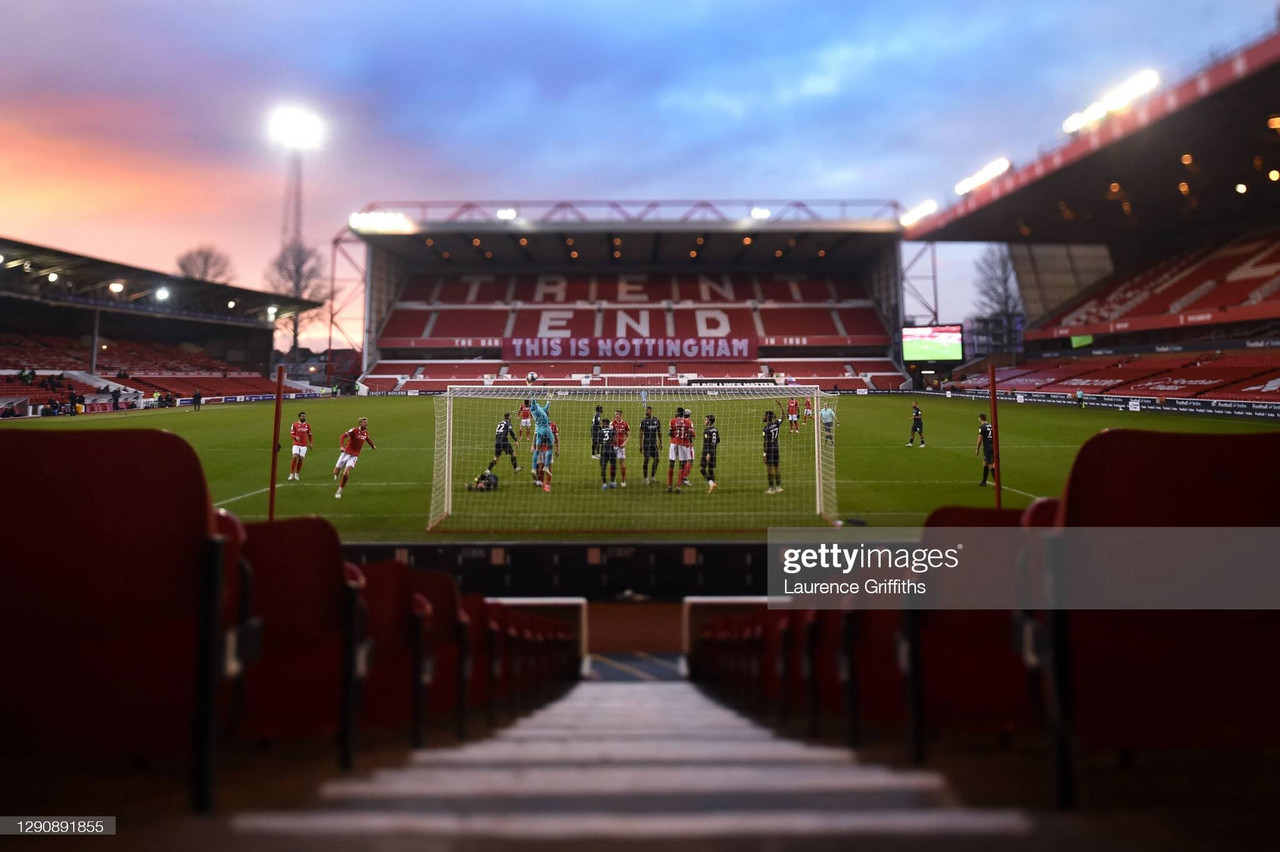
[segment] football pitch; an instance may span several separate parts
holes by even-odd
[[[695,462],[685,493],[667,494],[665,443],[656,486],[642,484],[637,415],[628,414],[634,437],[628,465],[628,489],[600,490],[599,463],[590,458],[590,409],[556,412],[562,444],[551,494],[531,487],[527,440],[517,448],[517,461],[526,470],[514,474],[505,456],[494,468],[501,483],[497,493],[469,493],[463,488],[491,459],[493,422],[455,439],[453,515],[437,531],[427,532],[436,442],[433,398],[380,397],[291,401],[285,406],[277,478],[277,517],[317,514],[329,518],[347,542],[548,539],[617,540],[628,537],[678,539],[763,539],[767,527],[814,522],[814,430],[780,435],[784,494],[766,495],[757,416],[736,429],[722,421],[733,416],[719,413],[717,426],[748,447],[733,453],[722,444],[715,494],[708,494]],[[993,489],[978,487],[982,464],[974,452],[978,414],[987,410],[985,401],[902,395],[842,396],[837,407],[840,424],[835,431],[838,518],[859,518],[874,526],[915,526],[939,505],[994,506]],[[214,502],[247,521],[266,519],[273,407],[264,404],[206,405],[200,413],[184,408],[28,421],[18,428],[86,429],[161,428],[183,436],[199,453]],[[1002,403],[999,414],[1004,505],[1022,508],[1037,496],[1059,494],[1078,447],[1101,429],[1122,427],[1184,432],[1245,433],[1275,430],[1275,425],[1240,419],[1073,408],[1065,406]],[[340,434],[365,415],[377,450],[365,449],[341,500],[335,499],[332,475]],[[300,482],[286,481],[289,465],[288,427],[300,409],[306,410],[316,438]],[[922,405],[927,446],[907,448],[912,399]],[[574,507],[573,513],[554,512],[554,529],[544,523],[549,500]],[[1169,459],[1194,478],[1196,459]],[[137,460],[121,460],[125,473]]]

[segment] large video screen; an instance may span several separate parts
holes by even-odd
[[[945,325],[925,327],[911,327],[902,329],[902,348],[904,361],[963,361],[963,344],[962,325]]]

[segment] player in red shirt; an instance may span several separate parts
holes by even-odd
[[[622,409],[617,409],[615,413],[612,423],[615,438],[616,456],[620,468],[621,480],[621,487],[627,487],[626,478],[626,457],[625,448],[629,440],[630,430],[628,422],[623,418]]]
[[[682,468],[685,457],[682,445],[684,407],[677,407],[675,416],[671,418],[668,425],[669,451],[668,482],[667,491],[679,493],[681,483],[674,480],[676,463],[680,461]]]
[[[806,397],[804,403],[804,425],[808,425],[813,416],[813,402],[812,397]]]
[[[343,489],[347,483],[350,473],[357,461],[362,448],[367,443],[373,450],[377,448],[368,433],[368,420],[364,417],[360,417],[356,426],[343,433],[340,439],[341,452],[334,470],[334,478],[340,482],[334,498],[341,498]]]
[[[789,430],[791,434],[799,434],[799,405],[796,397],[791,397],[787,404],[787,415],[789,423]]]
[[[686,408],[683,419],[683,444],[686,450],[686,460],[683,466],[681,478],[684,486],[689,486],[689,477],[692,465],[693,457],[693,446],[695,433],[690,411]]]
[[[676,416],[669,421],[669,453],[668,492],[673,491],[673,480],[676,462],[680,461],[680,470],[679,479],[674,482],[674,492],[679,493],[682,485],[688,485],[688,476],[692,463],[692,422],[687,411],[682,407],[677,407]]]
[[[311,425],[306,421],[306,412],[299,412],[298,420],[291,425],[290,432],[292,443],[292,455],[288,480],[300,480],[300,473],[307,453],[313,443],[313,439]]]
[[[518,414],[520,425],[517,434],[517,439],[525,437],[526,433],[531,439],[533,435],[531,409],[529,399],[523,399]]]

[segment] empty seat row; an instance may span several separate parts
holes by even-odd
[[[835,309],[823,304],[763,305],[755,309],[738,305],[711,305],[667,309],[658,305],[610,304],[603,309],[573,305],[508,308],[443,308],[435,311],[403,307],[393,310],[386,319],[379,336],[384,349],[408,345],[399,341],[429,339],[596,337],[661,338],[785,336],[789,338],[851,336],[884,338],[888,334],[877,310],[871,307],[847,307]]]
[[[753,300],[781,302],[824,302],[828,300],[866,298],[862,285],[849,280],[790,275],[758,276],[731,274],[688,275],[636,274],[610,275],[481,275],[456,277],[419,277],[407,283],[399,298],[404,301],[455,304],[505,303],[513,296],[535,303],[572,303],[576,301],[611,301],[642,304],[669,301],[729,302]]]
[[[1280,745],[1280,691],[1259,667],[1262,650],[1280,647],[1280,613],[1272,611],[900,611],[896,610],[806,611],[771,610],[760,604],[708,620],[701,628],[690,661],[691,673],[729,699],[781,719],[804,718],[811,736],[837,715],[855,746],[871,732],[900,731],[915,762],[925,762],[928,744],[946,733],[1037,734],[1033,741],[1047,740],[1058,805],[1067,807],[1076,801],[1078,759],[1081,752],[1262,748]],[[1022,556],[1009,568],[1011,581],[1045,584],[1050,574],[1046,535],[1054,528],[1139,527],[1241,527],[1273,525],[1280,512],[1273,474],[1280,467],[1280,434],[1200,435],[1118,430],[1097,434],[1080,449],[1060,498],[1040,498],[1023,511],[960,507],[939,508],[926,520],[925,541],[952,542],[954,528],[1021,527],[1028,532]],[[1194,478],[1187,478],[1170,459],[1194,457],[1214,460]]]
[[[183,758],[191,767],[191,804],[202,811],[213,808],[216,755],[229,743],[337,739],[340,766],[351,768],[361,729],[398,730],[420,745],[428,711],[456,713],[463,733],[473,682],[471,659],[520,671],[519,679],[503,681],[503,695],[521,703],[574,677],[576,647],[568,626],[479,602],[463,603],[451,575],[391,561],[356,566],[345,561],[339,536],[327,521],[314,517],[245,524],[212,507],[198,457],[183,439],[163,431],[36,431],[14,433],[25,452],[13,461],[23,489],[5,491],[0,504],[8,523],[33,534],[7,540],[0,570],[0,633],[9,670],[24,688],[0,690],[0,751],[45,760]],[[115,471],[122,458],[137,463],[127,497],[121,495]],[[490,621],[511,637],[494,650],[483,644]],[[486,618],[478,634],[468,621],[473,611]]]

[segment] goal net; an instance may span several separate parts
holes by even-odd
[[[429,529],[463,533],[570,533],[588,531],[648,532],[689,531],[736,534],[759,533],[770,527],[827,524],[836,517],[835,439],[826,435],[820,414],[823,407],[836,408],[838,396],[812,386],[738,385],[663,387],[598,387],[536,385],[528,387],[453,386],[435,400],[435,451]],[[558,434],[558,455],[553,452],[548,493],[534,480],[533,423],[524,429],[520,412],[526,398],[544,404]],[[619,409],[629,428],[629,439],[614,466],[599,446],[593,422],[598,407],[602,423],[611,422]],[[672,463],[671,421],[679,408],[687,412],[693,434],[686,484],[681,478],[682,462]],[[771,492],[762,433],[766,410],[780,420],[776,471],[781,484]],[[707,415],[714,415],[719,441],[713,470],[704,472],[703,437]],[[658,421],[656,446],[646,455],[642,426],[647,406]],[[509,413],[512,451],[494,459],[502,422]],[[499,480],[496,491],[467,489],[489,467]],[[790,422],[787,409],[793,398],[799,410],[796,423]]]

